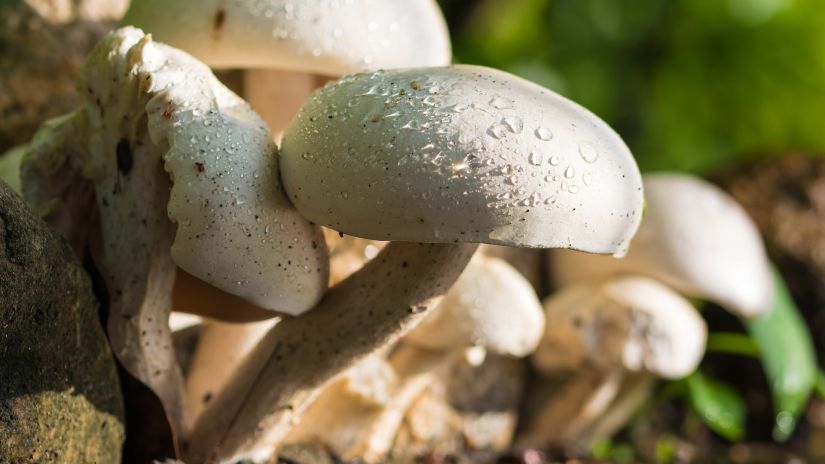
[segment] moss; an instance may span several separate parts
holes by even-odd
[[[123,420],[123,403],[113,357],[98,319],[97,303],[93,295],[89,279],[64,241],[28,209],[21,198],[0,182],[0,380],[0,462],[81,462],[112,463],[119,462],[124,435]]]

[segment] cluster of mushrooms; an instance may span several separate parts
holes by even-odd
[[[720,190],[690,175],[641,175],[623,140],[595,115],[551,91],[499,70],[452,64],[446,25],[434,0],[206,0],[141,0],[133,3],[118,29],[105,36],[88,56],[76,79],[82,102],[74,112],[46,122],[19,155],[22,193],[41,215],[61,231],[80,255],[90,255],[107,288],[107,330],[113,351],[124,368],[158,395],[173,427],[184,463],[264,461],[288,444],[314,445],[338,457],[373,462],[428,452],[561,446],[585,448],[625,424],[661,378],[677,378],[693,372],[704,354],[707,326],[688,298],[706,298],[748,319],[766,312],[772,301],[770,270],[758,232],[740,207]],[[198,342],[185,367],[175,353],[174,321],[201,326]],[[231,91],[214,73],[230,78]]]

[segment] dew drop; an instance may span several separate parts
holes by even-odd
[[[499,124],[494,124],[488,128],[487,133],[491,136],[496,139],[500,139],[504,137],[507,129],[503,125]]]
[[[583,160],[588,163],[594,163],[599,157],[599,153],[593,145],[587,142],[583,142],[579,144],[579,153]]]
[[[560,159],[558,156],[554,155],[549,158],[549,164],[553,166],[558,166],[560,163]]]
[[[512,108],[512,103],[511,101],[500,96],[495,96],[489,101],[489,105],[497,109],[508,109]]]
[[[512,116],[507,116],[502,119],[502,124],[507,127],[509,131],[515,134],[521,133],[523,129],[523,122],[520,118]]]
[[[535,166],[538,166],[542,164],[543,160],[543,156],[540,152],[536,151],[531,151],[531,152],[528,157],[528,159],[529,163]]]
[[[553,138],[553,134],[548,128],[541,126],[540,126],[535,130],[535,134],[538,139],[544,141],[548,141],[552,139]]]
[[[564,172],[564,177],[568,179],[572,179],[575,175],[575,170],[572,165],[568,166]]]
[[[582,180],[583,182],[586,186],[590,186],[592,183],[592,178],[591,174],[587,173],[586,173],[582,176]]]

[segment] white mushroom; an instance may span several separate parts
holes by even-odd
[[[476,346],[495,353],[520,357],[530,354],[538,345],[544,331],[545,319],[541,303],[528,281],[507,263],[497,258],[491,258],[477,253],[440,303],[422,322],[405,337],[406,342],[419,347],[445,351]]]
[[[122,22],[149,30],[156,39],[184,50],[214,68],[254,68],[290,70],[321,74],[340,75],[369,68],[375,63],[387,68],[443,65],[450,60],[450,52],[447,29],[436,2],[432,0],[365,0],[297,2],[290,0],[237,0],[229,2],[217,0],[195,2],[191,0],[134,0]]]
[[[321,89],[303,106],[283,137],[281,174],[290,199],[309,220],[355,236],[380,240],[401,240],[417,242],[472,242],[531,247],[569,248],[604,254],[623,254],[641,216],[642,189],[636,164],[624,143],[604,122],[580,106],[544,88],[501,71],[471,65],[368,73],[348,76]]]
[[[375,69],[439,66],[450,64],[451,56],[449,35],[438,5],[434,0],[364,0],[297,2],[281,0],[262,2],[251,0],[194,2],[190,0],[145,0],[133,2],[122,23],[140,27],[154,35],[156,39],[187,51],[214,68],[244,68],[244,96],[267,123],[274,134],[278,137],[299,107],[322,80],[314,75],[334,76]],[[161,7],[168,13],[161,15],[155,14]]]
[[[435,381],[412,404],[406,413],[391,450],[391,456],[402,461],[410,459],[423,453],[446,455],[465,452],[469,449],[481,449],[503,451],[511,445],[517,422],[526,374],[522,360],[510,356],[491,353],[480,363],[475,363],[459,358],[447,368],[437,372]]]
[[[449,371],[460,371],[463,364],[483,365],[487,349],[496,355],[525,356],[536,348],[544,329],[544,314],[539,300],[531,286],[517,271],[501,260],[476,254],[453,286],[430,315],[408,334],[404,343],[390,356],[389,363],[394,373],[395,382],[388,400],[378,405],[366,405],[347,390],[340,388],[341,380],[324,390],[286,439],[286,443],[316,442],[327,446],[343,459],[359,458],[367,462],[377,462],[385,459],[409,406],[431,384],[449,375]]]
[[[655,280],[645,277],[629,276],[596,283],[575,285],[562,290],[545,301],[546,329],[543,339],[531,360],[538,370],[545,373],[574,371],[573,377],[560,392],[547,398],[531,420],[520,441],[525,446],[578,443],[588,432],[611,405],[628,382],[648,388],[654,377],[678,378],[689,374],[697,367],[704,353],[707,331],[704,321],[695,309],[685,299]],[[614,417],[611,425],[603,430],[613,430],[621,421]],[[624,407],[624,420],[633,413]]]
[[[709,299],[746,318],[757,317],[770,309],[773,301],[773,285],[765,249],[757,228],[744,209],[722,190],[701,179],[683,174],[654,174],[645,176],[644,183],[648,203],[646,215],[626,257],[621,260],[611,260],[560,251],[552,253],[552,273],[558,283],[562,285],[624,272],[642,273],[656,278],[689,296]]]
[[[343,369],[406,332],[456,278],[476,247],[459,242],[483,242],[525,247],[568,247],[592,252],[622,254],[641,217],[642,188],[640,176],[631,154],[618,136],[598,118],[577,105],[545,89],[505,73],[482,67],[460,67],[378,72],[348,76],[321,89],[303,107],[284,134],[281,171],[286,190],[299,212],[315,223],[363,238],[418,242],[409,244],[392,243],[363,269],[332,289],[316,309],[300,318],[284,321],[266,336],[244,368],[245,374],[205,411],[192,436],[190,460],[260,458],[269,454],[289,429],[311,394]],[[310,345],[302,341],[320,336],[327,342]]]
[[[78,77],[78,87],[83,90],[82,105],[75,113],[48,123],[30,145],[23,167],[24,191],[40,211],[61,210],[73,216],[69,222],[76,228],[93,227],[91,232],[66,234],[87,238],[110,295],[108,328],[114,352],[130,373],[151,387],[161,398],[179,433],[188,429],[183,411],[182,380],[173,356],[168,322],[177,265],[202,280],[265,309],[297,314],[312,308],[326,288],[327,270],[326,249],[320,229],[300,217],[280,191],[277,151],[270,134],[248,105],[221,85],[206,66],[180,51],[153,41],[136,28],[123,28],[106,36],[88,57]],[[68,202],[74,190],[91,186],[90,204]],[[99,218],[99,232],[90,224],[89,217]],[[74,188],[61,180],[80,178]]]
[[[238,367],[265,333],[278,323],[278,317],[261,321],[245,323],[230,323],[211,320],[205,323],[202,329],[189,366],[185,381],[186,404],[189,417],[195,422],[212,398],[218,395]]]
[[[410,404],[432,380],[433,370],[440,365],[443,358],[441,353],[407,347],[394,354],[388,362],[382,354],[371,356],[357,365],[346,375],[325,388],[302,416],[296,426],[284,439],[284,443],[311,443],[323,445],[337,456],[347,461],[356,459],[369,463],[382,462],[391,446],[400,422]],[[365,382],[374,386],[370,389],[356,388]]]

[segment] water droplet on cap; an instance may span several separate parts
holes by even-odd
[[[553,134],[548,128],[541,126],[535,130],[535,134],[538,139],[544,141],[548,141],[552,139],[553,138]]]

